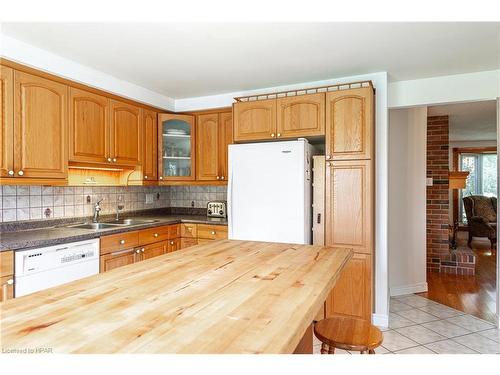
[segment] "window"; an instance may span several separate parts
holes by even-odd
[[[497,196],[497,153],[465,153],[460,154],[459,165],[461,171],[469,171],[465,189],[461,189],[459,192],[459,205],[460,209],[459,214],[460,221],[465,223],[467,221],[464,209],[462,198],[471,195]]]

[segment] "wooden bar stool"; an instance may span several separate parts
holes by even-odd
[[[382,344],[383,338],[382,332],[368,321],[356,318],[345,316],[339,316],[337,315],[317,322],[314,326],[314,334],[322,343],[321,354],[334,354],[336,348],[352,351],[358,351],[365,355],[366,351],[370,354],[375,354],[374,349]]]

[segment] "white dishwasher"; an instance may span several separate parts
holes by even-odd
[[[18,297],[76,280],[99,273],[99,239],[92,239],[84,241],[68,243],[58,245],[15,252],[15,296]]]

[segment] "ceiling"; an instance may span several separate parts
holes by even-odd
[[[499,68],[499,23],[2,23],[2,33],[56,54],[175,99],[241,91],[369,73],[387,71],[391,80],[403,80],[495,69]]]
[[[436,106],[427,108],[429,116],[449,115],[449,137],[450,141],[469,141],[492,140],[496,140],[496,101],[485,101],[481,102],[476,102]]]

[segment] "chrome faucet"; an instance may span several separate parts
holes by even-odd
[[[94,209],[92,222],[97,223],[99,219],[99,214],[101,210],[100,203],[101,203],[103,199],[100,200],[94,204]]]

